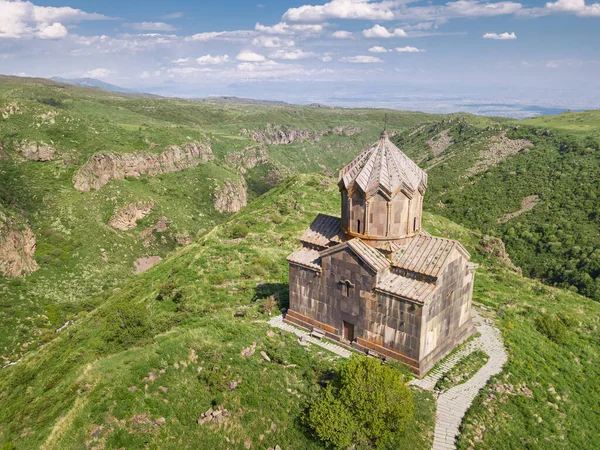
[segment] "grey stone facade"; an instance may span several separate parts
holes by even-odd
[[[422,376],[436,363],[474,331],[470,314],[475,266],[469,263],[469,254],[458,242],[429,235],[421,229],[422,203],[427,181],[427,175],[391,143],[384,132],[381,139],[340,172],[342,219],[320,214],[301,238],[302,247],[288,257],[290,268],[290,307],[284,320],[309,329],[316,329],[330,338],[381,357],[397,359],[409,364],[418,375]]]

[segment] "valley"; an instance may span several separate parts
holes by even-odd
[[[597,112],[573,113],[518,121],[475,116],[235,102],[148,98],[38,80],[0,77],[0,367],[0,448],[201,448],[323,448],[323,443],[307,430],[303,417],[309,401],[329,383],[343,361],[317,346],[301,346],[294,335],[269,328],[268,321],[288,307],[288,269],[285,257],[298,247],[298,238],[318,213],[339,214],[338,170],[379,137],[387,113],[387,128],[397,146],[429,173],[423,226],[431,234],[459,240],[479,265],[475,277],[474,304],[484,319],[493,320],[502,333],[509,362],[479,394],[463,420],[458,449],[561,448],[594,448],[600,445],[597,380],[600,375],[600,237],[599,220],[600,139]],[[417,408],[408,431],[395,435],[387,448],[431,449],[435,418],[434,394],[411,387]]]

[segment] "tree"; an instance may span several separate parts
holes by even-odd
[[[356,445],[379,448],[390,442],[396,434],[404,432],[412,419],[414,409],[412,394],[406,385],[404,377],[400,371],[383,365],[378,359],[354,355],[343,367],[332,384],[323,390],[319,396],[311,403],[306,416],[306,422],[319,438],[334,447],[341,449]]]

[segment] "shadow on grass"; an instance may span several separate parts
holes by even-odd
[[[289,288],[288,284],[280,283],[261,283],[256,286],[254,295],[251,302],[254,302],[265,299],[272,296],[276,301],[279,310],[285,309],[286,311],[289,307]]]

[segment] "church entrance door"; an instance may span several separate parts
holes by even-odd
[[[349,323],[345,321],[343,321],[343,338],[349,341],[354,341],[354,324]]]

